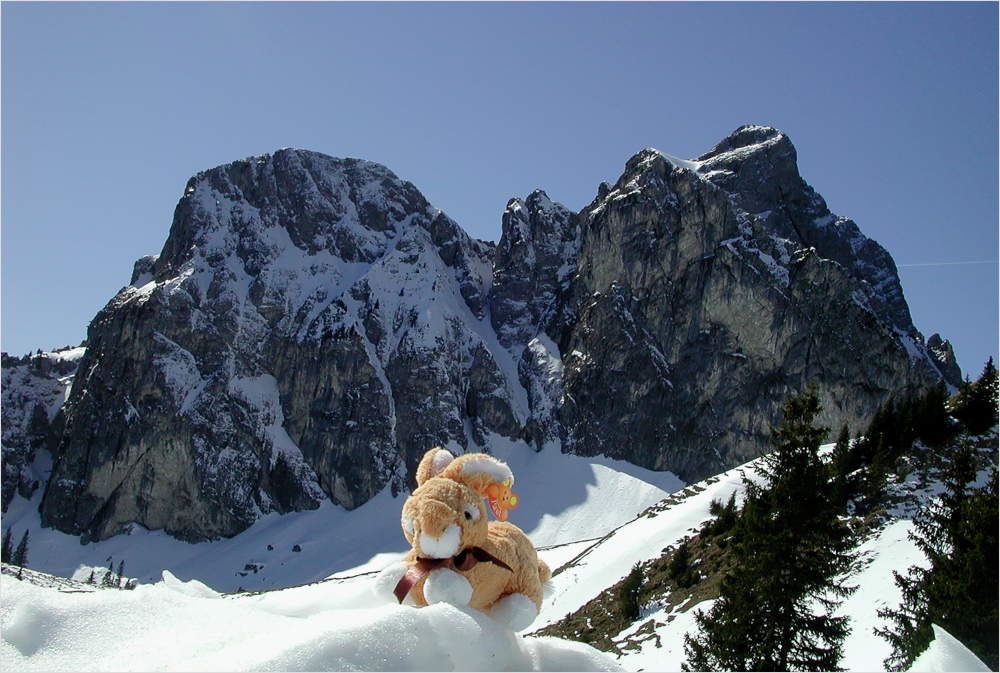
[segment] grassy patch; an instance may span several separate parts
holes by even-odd
[[[701,602],[718,597],[719,582],[729,563],[728,544],[729,530],[712,530],[717,518],[706,523],[698,534],[684,539],[676,546],[665,548],[659,558],[639,565],[642,578],[638,589],[639,619],[629,619],[627,605],[622,602],[623,585],[628,581],[627,577],[605,590],[575,612],[533,634],[558,637],[587,643],[598,649],[620,655],[624,651],[638,648],[646,640],[660,640],[655,630],[663,625],[650,618],[628,637],[619,639],[619,634],[634,624],[647,618],[649,614],[665,608],[668,613],[685,612]]]

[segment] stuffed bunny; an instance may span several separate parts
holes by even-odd
[[[533,544],[519,528],[505,521],[488,522],[483,499],[489,496],[491,507],[498,512],[497,517],[506,519],[506,508],[516,507],[516,497],[509,491],[514,479],[507,465],[491,456],[482,453],[466,454],[457,458],[439,446],[427,452],[418,466],[416,476],[418,486],[404,503],[401,522],[404,534],[412,548],[402,561],[382,570],[376,581],[375,592],[383,597],[420,606],[441,602],[469,606],[487,613],[508,630],[514,632],[524,630],[535,620],[542,603],[542,586],[551,576],[548,566],[538,558]],[[496,499],[496,493],[502,493],[501,501]]]

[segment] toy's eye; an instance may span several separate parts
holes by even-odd
[[[480,517],[480,512],[478,507],[471,503],[466,503],[464,506],[464,515],[466,520],[471,521],[477,521]]]

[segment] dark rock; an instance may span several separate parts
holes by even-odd
[[[859,426],[888,394],[913,390],[941,377],[911,321],[891,259],[878,244],[863,236],[852,221],[830,215],[824,202],[798,175],[795,149],[781,131],[764,127],[743,127],[696,161],[678,160],[651,149],[635,154],[614,186],[602,185],[594,202],[581,212],[574,275],[549,313],[569,317],[557,328],[537,320],[493,320],[498,334],[516,334],[518,343],[534,337],[532,325],[559,348],[544,359],[561,367],[561,376],[542,384],[545,368],[522,357],[521,379],[528,391],[550,390],[549,394],[531,394],[531,430],[544,425],[555,429],[538,436],[564,435],[563,449],[584,455],[606,455],[695,480],[732,467],[769,450],[769,435],[787,395],[815,384],[824,409],[820,421],[831,427]],[[553,269],[522,269],[522,261],[501,253],[511,245],[503,239],[498,246],[496,277],[540,278]],[[518,227],[505,226],[504,234],[518,238]]]
[[[492,246],[471,239],[412,186],[377,164],[295,150],[283,150],[199,173],[188,182],[161,254],[137,261],[132,281],[92,321],[82,373],[65,408],[66,422],[41,510],[43,524],[90,539],[104,539],[134,522],[191,541],[235,535],[264,513],[313,509],[326,497],[348,508],[358,507],[392,482],[397,493],[423,453],[437,443],[467,444],[467,420],[483,441],[490,432],[517,434],[521,429],[506,379],[481,334],[490,283]]]
[[[4,353],[2,359],[2,493],[0,511],[6,512],[15,495],[29,500],[40,486],[41,471],[33,466],[39,451],[48,452],[52,450],[62,429],[63,417],[60,410],[82,354],[82,348],[68,348],[48,353],[38,353],[20,358],[11,357]]]
[[[957,362],[951,343],[935,333],[927,339],[926,346],[945,382],[957,389],[962,385],[962,371]]]

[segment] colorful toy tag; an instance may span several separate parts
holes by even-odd
[[[487,489],[487,498],[490,509],[494,516],[500,521],[506,521],[507,517],[507,509],[516,509],[518,502],[518,497],[510,491],[510,479],[506,479],[501,483],[491,483]]]

